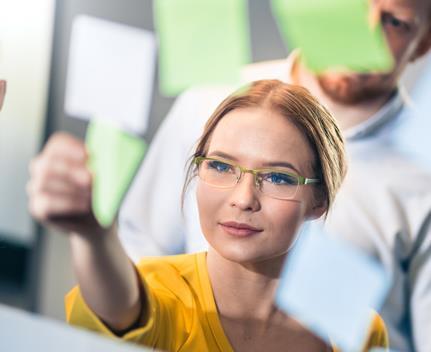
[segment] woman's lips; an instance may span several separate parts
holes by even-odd
[[[244,223],[230,222],[222,222],[224,223],[220,223],[220,225],[224,231],[231,235],[240,237],[244,237],[252,235],[260,232],[264,230],[257,228]]]

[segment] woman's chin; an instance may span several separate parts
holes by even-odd
[[[265,248],[244,248],[244,246],[225,246],[222,248],[213,248],[218,254],[220,256],[224,259],[231,262],[243,265],[255,265],[277,259],[286,255],[287,249],[284,251],[279,249],[275,250],[270,250],[272,249],[265,250]]]

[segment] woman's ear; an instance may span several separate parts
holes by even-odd
[[[312,205],[312,206],[307,217],[310,220],[314,220],[319,218],[326,213],[327,209],[328,209],[327,202],[325,201],[319,201],[321,202],[316,202],[316,204]]]
[[[316,187],[314,190],[314,194],[312,202],[308,210],[307,219],[310,220],[314,220],[319,218],[327,212],[328,208],[328,200],[324,191],[320,187]]]

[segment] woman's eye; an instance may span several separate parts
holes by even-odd
[[[263,175],[262,180],[277,185],[296,185],[298,184],[298,180],[293,176],[288,174],[283,173],[279,173],[271,172],[273,173],[268,173]]]
[[[234,168],[230,165],[229,164],[218,161],[212,160],[214,161],[209,161],[208,166],[208,168],[216,171],[222,173],[231,172],[233,169]]]

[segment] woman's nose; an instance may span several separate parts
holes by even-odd
[[[250,173],[244,173],[235,186],[232,190],[230,201],[230,205],[238,208],[245,211],[256,211],[260,209],[260,205],[259,192],[256,186],[255,176]]]

